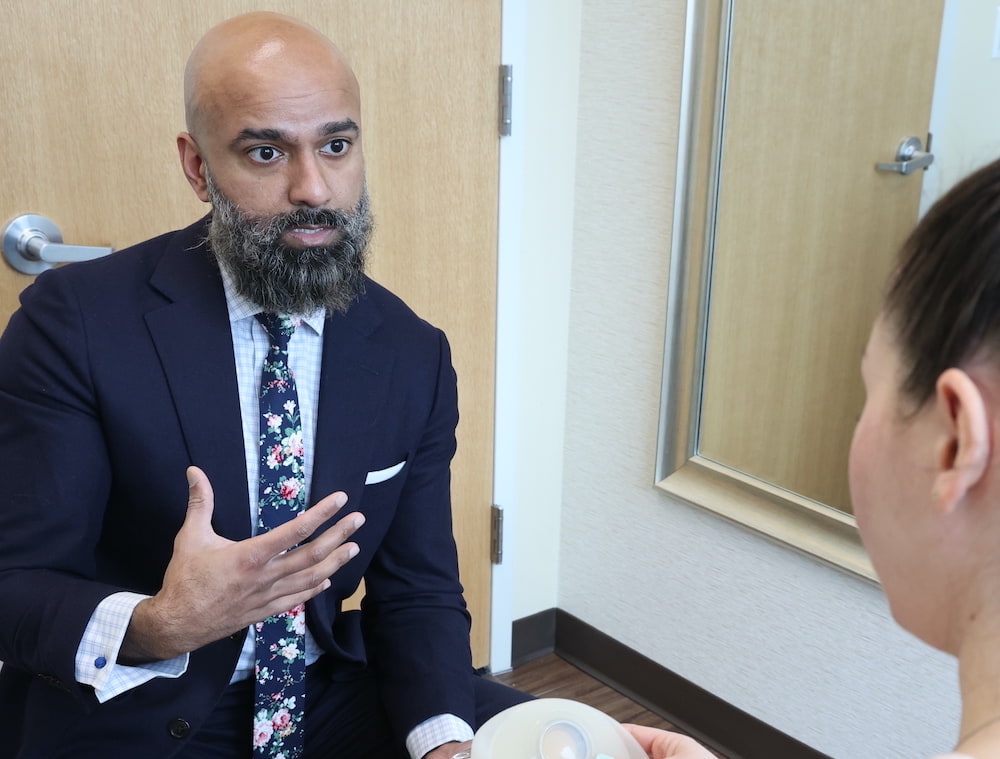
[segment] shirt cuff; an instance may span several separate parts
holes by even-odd
[[[444,714],[429,718],[412,729],[406,739],[406,748],[412,759],[421,759],[432,750],[446,743],[453,741],[462,742],[472,740],[474,733],[471,727],[463,719],[451,714]]]
[[[94,611],[79,645],[75,659],[75,676],[79,683],[92,686],[99,702],[103,703],[156,677],[177,678],[186,671],[188,663],[188,653],[172,659],[135,666],[117,664],[117,658],[136,605],[149,596],[127,592],[119,592],[106,597]]]

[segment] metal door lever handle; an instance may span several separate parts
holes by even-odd
[[[88,260],[106,255],[112,252],[111,248],[74,245],[52,242],[42,234],[35,233],[28,237],[24,243],[23,255],[30,260],[52,263],[61,263]]]
[[[26,214],[16,218],[7,226],[3,236],[3,253],[8,262],[14,269],[27,274],[38,274],[50,268],[55,264],[88,260],[104,256],[113,252],[113,248],[63,244],[61,233],[57,226],[46,217],[32,214]]]
[[[919,169],[925,169],[933,163],[934,159],[933,153],[923,151],[920,138],[915,136],[907,138],[900,143],[896,156],[896,162],[880,162],[876,164],[876,169],[880,171],[894,172],[907,175]]]

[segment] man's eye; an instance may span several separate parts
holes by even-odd
[[[271,146],[260,146],[250,150],[249,153],[252,159],[258,162],[265,163],[273,161],[280,155],[278,150]]]
[[[342,155],[346,153],[350,147],[350,143],[347,139],[338,138],[330,141],[328,144],[328,152],[334,155]]]

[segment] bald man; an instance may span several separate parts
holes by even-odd
[[[254,12],[211,28],[192,53],[184,76],[187,129],[176,141],[184,175],[212,213],[192,225],[99,260],[50,270],[28,288],[0,343],[0,554],[0,702],[6,719],[0,759],[38,757],[400,757],[449,759],[467,748],[474,729],[495,713],[527,697],[474,676],[450,513],[449,475],[457,421],[456,382],[446,337],[364,274],[372,222],[365,180],[359,84],[341,52],[317,30],[286,16]],[[269,460],[259,443],[275,416],[263,413],[258,395],[278,356],[298,395],[284,406],[296,426],[283,443],[297,458],[289,501],[309,506],[266,525],[262,516]],[[289,661],[304,661],[303,696],[286,698],[281,709],[261,710],[257,683],[272,674],[261,663],[255,631],[278,618],[297,636],[281,642]],[[257,315],[270,314],[293,330],[283,353]],[[367,588],[362,612],[340,610],[363,578]]]

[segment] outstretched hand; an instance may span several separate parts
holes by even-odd
[[[638,725],[628,724],[623,725],[636,739],[651,759],[716,759],[714,755],[692,738],[680,734]]]
[[[231,541],[216,534],[211,524],[215,498],[208,477],[197,467],[188,467],[189,498],[186,518],[175,538],[173,553],[158,593],[137,604],[118,660],[128,663],[168,659],[187,653],[313,598],[330,586],[329,577],[359,552],[357,544],[345,541],[365,522],[361,513],[350,514],[306,544],[306,540],[347,503],[344,492],[333,493],[281,526],[242,541]]]

